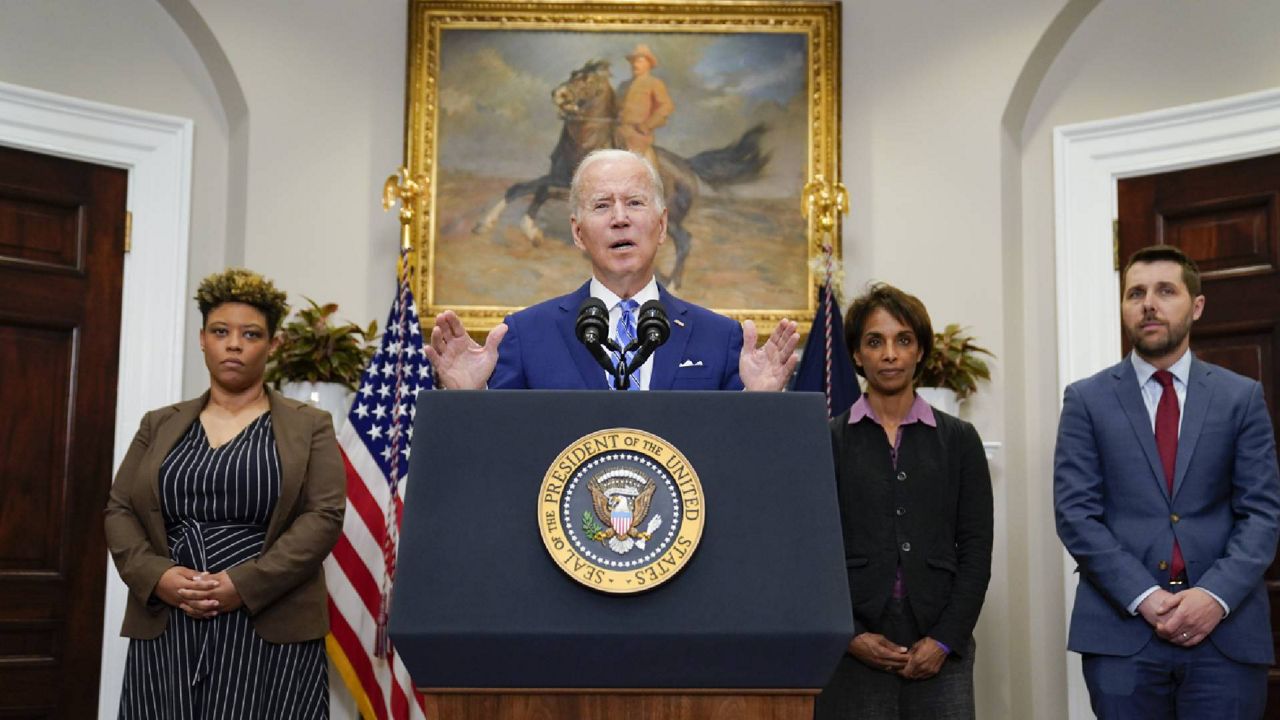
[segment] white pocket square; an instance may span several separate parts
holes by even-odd
[[[700,360],[696,361],[689,359],[685,359],[678,367],[682,368],[693,367],[699,367],[703,366],[703,362]]]

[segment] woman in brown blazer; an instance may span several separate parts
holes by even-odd
[[[328,692],[323,640],[328,628],[327,597],[321,564],[340,535],[345,504],[345,472],[328,414],[266,389],[263,379],[276,328],[288,310],[284,294],[256,273],[234,269],[205,278],[196,297],[203,319],[199,342],[210,374],[210,389],[199,398],[147,412],[117,475],[106,511],[107,542],[129,594],[122,634],[131,638],[119,717],[327,718]]]

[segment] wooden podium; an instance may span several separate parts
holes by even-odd
[[[427,715],[433,720],[619,718],[698,720],[810,720],[817,690],[825,685],[854,631],[824,401],[818,393],[516,391],[422,392],[417,406],[390,628],[393,643],[416,684],[427,696]],[[678,450],[701,479],[702,539],[684,567],[658,587],[625,594],[603,593],[568,575],[544,546],[541,530],[546,523],[544,477],[569,447],[590,434],[622,429],[655,435]],[[576,520],[582,512],[565,507],[560,513]]]
[[[632,720],[669,720],[676,718],[687,720],[812,720],[815,690],[723,690],[709,689],[641,690],[640,689],[554,690],[502,689],[426,693],[426,717],[436,720],[525,720],[529,718],[566,719],[610,718]]]

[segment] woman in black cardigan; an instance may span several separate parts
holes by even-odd
[[[858,373],[866,378],[866,392],[847,413],[832,421],[833,446],[855,634],[833,677],[817,702],[816,718],[974,718],[973,683],[974,647],[972,635],[989,582],[993,536],[993,503],[989,472],[980,438],[972,425],[932,408],[914,392],[914,383],[932,347],[933,333],[927,310],[917,298],[888,285],[876,285],[852,304],[845,322],[846,340]]]

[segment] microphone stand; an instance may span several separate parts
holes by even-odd
[[[645,342],[638,338],[629,343],[622,355],[618,367],[618,372],[622,378],[622,383],[619,389],[626,390],[629,384],[630,375],[638,370],[643,365],[662,343],[658,342]],[[631,363],[626,363],[625,359],[627,355],[633,353]]]
[[[614,380],[614,390],[628,390],[630,379],[626,364],[626,353],[631,350],[630,344],[625,351],[613,338],[606,338],[593,349],[599,352],[597,359],[606,371],[610,373]],[[604,349],[618,353],[618,363],[614,367],[612,359]]]
[[[619,361],[615,370],[613,371],[615,380],[615,390],[625,391],[629,389],[630,383],[630,375],[631,369],[627,367],[626,358],[627,353],[633,350],[634,342],[627,346],[627,348],[619,352]],[[613,343],[614,347],[617,348],[617,344]]]
[[[620,352],[618,344],[611,338],[606,337],[597,343],[584,343],[600,366],[616,380],[617,379],[620,368],[615,366],[609,351]]]

